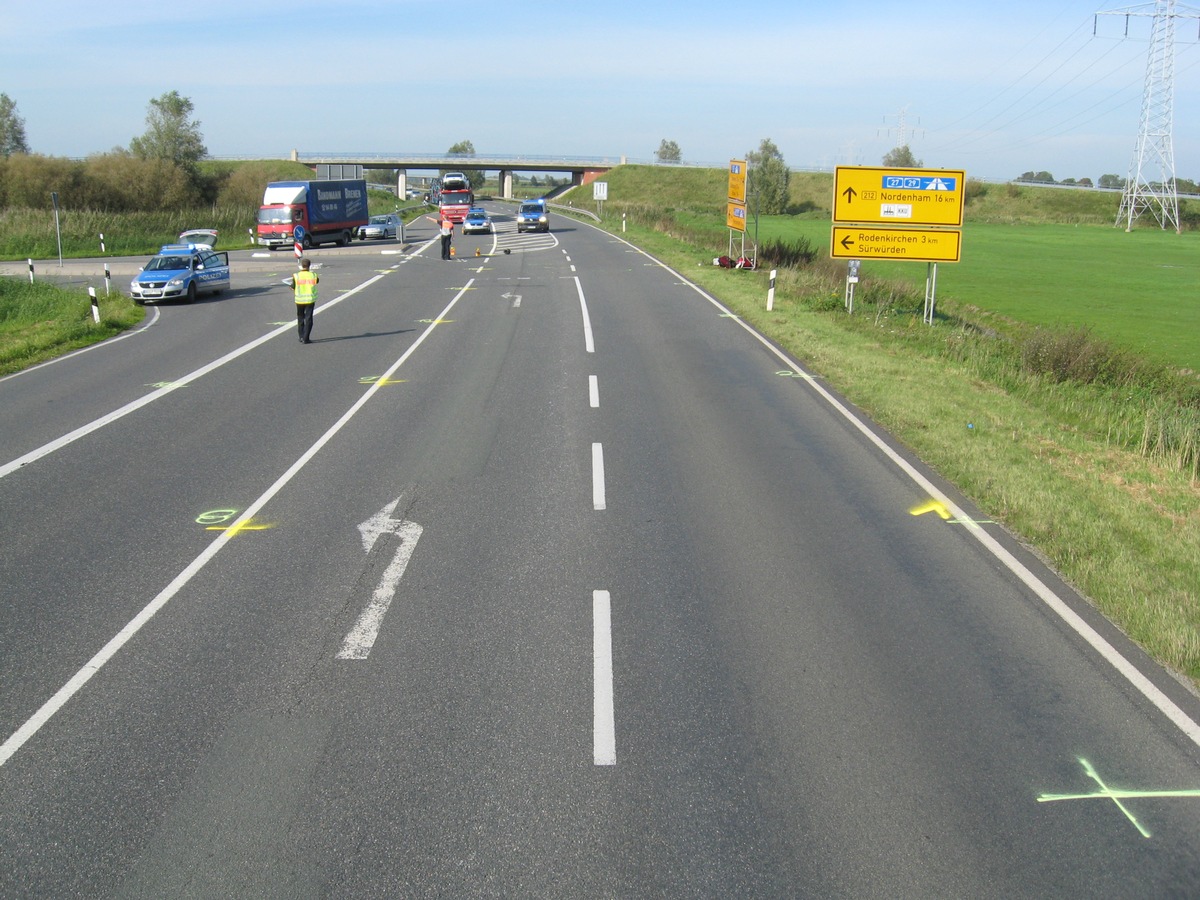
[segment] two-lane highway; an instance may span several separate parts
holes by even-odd
[[[456,236],[456,260],[438,260],[432,224],[415,225],[404,253],[318,250],[321,298],[311,346],[296,343],[285,256],[256,262],[223,300],[168,307],[140,334],[0,383],[0,896],[186,896],[769,895],[830,897],[1188,896],[1200,881],[1200,759],[1197,699],[1142,657],[1002,530],[714,300],[625,241],[555,214],[550,235],[519,235],[500,206],[495,235]]]

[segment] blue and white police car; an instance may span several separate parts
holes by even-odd
[[[210,246],[199,244],[167,244],[139,271],[130,284],[131,298],[140,304],[180,298],[191,304],[202,293],[218,294],[230,287],[230,270],[227,253],[213,251]]]

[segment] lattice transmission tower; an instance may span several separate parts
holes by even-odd
[[[1184,7],[1181,13],[1175,0],[1157,0],[1154,4],[1099,12],[1097,15],[1121,15],[1126,17],[1126,35],[1130,17],[1153,17],[1152,37],[1148,55],[1138,138],[1116,222],[1130,232],[1134,221],[1147,211],[1153,212],[1162,230],[1170,227],[1180,231],[1173,142],[1175,28],[1177,19],[1200,19],[1200,12]]]

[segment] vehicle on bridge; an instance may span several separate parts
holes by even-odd
[[[300,229],[300,242],[305,249],[318,244],[332,242],[342,245],[349,243],[359,228],[369,223],[366,180],[274,181],[267,185],[258,215],[257,244],[273,248],[292,245],[296,240],[296,229]]]

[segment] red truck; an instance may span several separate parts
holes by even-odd
[[[474,201],[473,192],[467,187],[466,189],[443,189],[439,196],[439,210],[441,217],[448,218],[451,222],[460,223],[465,219]]]
[[[365,180],[326,180],[274,182],[267,184],[258,214],[257,243],[269,247],[292,246],[300,229],[300,242],[305,249],[320,243],[335,242],[341,245],[348,244],[359,227],[368,224],[368,200]]]

